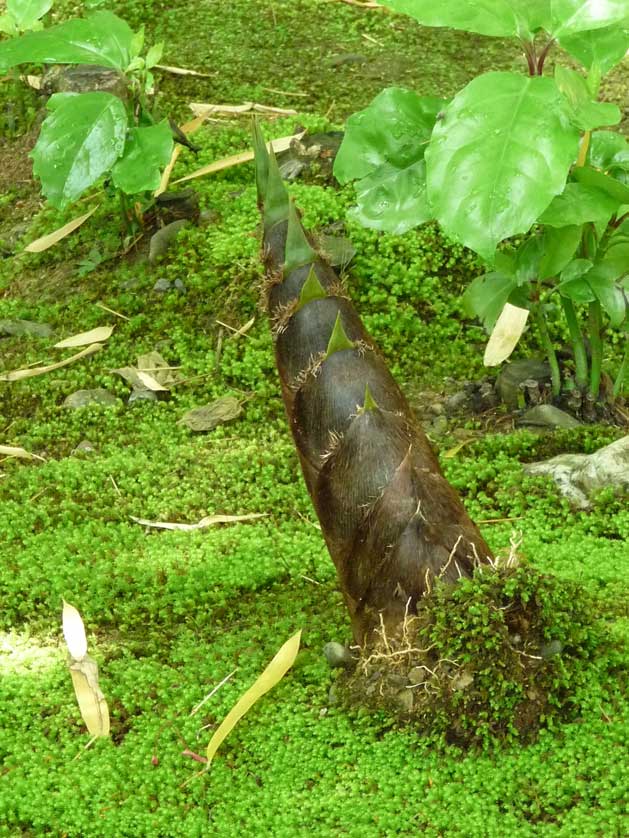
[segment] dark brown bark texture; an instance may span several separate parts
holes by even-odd
[[[276,358],[286,410],[308,489],[349,610],[355,641],[361,648],[375,641],[374,630],[399,631],[406,614],[415,612],[422,595],[432,587],[435,577],[451,583],[472,573],[474,566],[492,554],[453,488],[446,481],[430,444],[334,272],[317,251],[314,240],[304,232],[294,207],[290,204],[273,155],[268,155],[258,128],[254,128],[259,205],[264,217],[263,256],[266,272],[266,303],[274,334]]]

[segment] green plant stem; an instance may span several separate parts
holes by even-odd
[[[574,353],[576,370],[576,382],[578,387],[583,390],[587,387],[588,381],[588,364],[587,355],[583,338],[579,325],[574,305],[572,300],[562,296],[561,301],[568,325],[569,330]]]
[[[542,345],[544,348],[550,365],[552,389],[553,396],[558,397],[561,391],[561,376],[558,359],[541,309],[541,305],[538,305],[535,310],[535,318],[540,335]]]
[[[588,318],[591,349],[590,391],[590,395],[596,399],[599,393],[603,352],[602,350],[601,327],[601,307],[599,301],[594,301],[589,304]]]
[[[125,193],[119,188],[118,192],[122,216],[127,234],[131,235],[133,231],[132,223],[129,216],[129,212],[128,205]]]
[[[625,349],[620,368],[613,387],[613,394],[614,400],[620,396],[623,395],[625,388],[625,379],[629,378],[629,333],[627,333],[625,337]]]

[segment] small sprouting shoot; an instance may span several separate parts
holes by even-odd
[[[326,359],[336,352],[355,348],[355,343],[350,340],[346,334],[342,322],[340,312],[338,313],[327,348],[325,356]]]
[[[269,171],[269,155],[258,120],[255,117],[252,122],[253,143],[258,203],[259,208],[263,206],[268,181]]]
[[[379,407],[373,396],[367,382],[365,389],[364,402],[362,406],[358,410],[359,414],[370,411],[377,410]]]
[[[297,312],[308,303],[315,300],[324,298],[328,295],[317,277],[313,264],[311,267],[300,293],[296,310]]]
[[[316,254],[310,245],[307,239],[299,218],[295,204],[293,199],[289,199],[288,216],[288,224],[285,251],[284,271],[285,275],[290,271],[303,265],[310,263],[316,258]]]
[[[269,229],[278,223],[287,220],[289,213],[289,202],[288,193],[284,185],[273,149],[271,148],[268,155],[268,175],[265,189],[262,197],[263,203],[263,212],[265,228]]]

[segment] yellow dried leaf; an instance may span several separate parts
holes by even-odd
[[[39,238],[28,244],[25,248],[25,252],[37,253],[45,251],[67,236],[83,224],[99,207],[97,205],[87,213],[72,220],[51,233]]]
[[[154,68],[176,75],[185,76],[191,76],[209,78],[217,74],[215,73],[204,73],[189,69],[175,66],[156,64]]]
[[[69,666],[75,692],[81,715],[90,734],[95,737],[105,737],[109,735],[110,725],[108,706],[104,696],[99,686],[97,663],[87,654],[80,660],[71,662]]]
[[[213,735],[207,749],[207,764],[208,768],[219,747],[238,722],[261,697],[278,683],[292,666],[299,650],[301,634],[300,630],[287,641],[286,641],[269,664],[251,687],[241,697],[227,715]]]
[[[101,326],[86,332],[76,334],[65,339],[55,344],[53,348],[72,348],[86,345],[97,342],[102,342],[108,339],[114,330],[114,326]]]
[[[21,447],[0,445],[0,455],[3,455],[7,457],[18,458],[31,460],[36,459],[42,461],[46,461],[43,457],[31,453]]]
[[[266,513],[253,513],[241,515],[219,515],[207,516],[203,518],[197,523],[193,524],[153,521],[133,516],[129,516],[134,522],[147,527],[177,531],[192,531],[202,529],[219,524],[241,522],[266,517]]]
[[[510,356],[518,342],[524,330],[530,311],[506,303],[495,325],[487,345],[484,356],[484,366],[497,366]]]
[[[97,343],[89,346],[80,352],[70,357],[56,363],[40,367],[32,367],[13,371],[0,375],[0,381],[15,381],[44,374],[66,366],[76,361],[100,351],[102,344]]]
[[[76,608],[63,600],[62,625],[64,637],[70,654],[73,659],[78,660],[82,659],[87,653],[87,640],[84,625],[80,614]]]

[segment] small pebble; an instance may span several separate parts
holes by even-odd
[[[354,660],[349,649],[345,646],[337,642],[327,642],[323,648],[323,654],[330,667],[336,668],[353,666]]]

